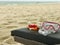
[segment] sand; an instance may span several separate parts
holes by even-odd
[[[60,4],[58,3],[55,3],[51,4],[23,4],[25,5],[21,4],[11,5],[6,4],[8,5],[0,5],[0,45],[25,45],[21,43],[20,44],[14,41],[13,37],[10,35],[12,30],[20,28],[25,27],[27,26],[29,21],[33,23],[35,23],[47,21],[51,21],[55,22],[60,23]]]

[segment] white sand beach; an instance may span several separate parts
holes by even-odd
[[[23,4],[11,5],[6,4],[8,5],[0,5],[0,45],[25,45],[21,43],[19,44],[20,43],[15,42],[13,38],[10,34],[12,30],[20,28],[25,27],[27,26],[29,21],[30,21],[34,23],[47,21],[51,21],[55,22],[60,23],[60,4],[58,3],[55,3],[51,4],[28,4],[30,5],[26,4],[22,5]]]

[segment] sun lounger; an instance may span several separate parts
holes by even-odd
[[[13,38],[18,41],[19,41],[21,40],[15,37],[17,37],[22,38],[28,40],[39,42],[50,45],[60,44],[60,29],[57,33],[51,34],[50,34],[46,36],[43,35],[38,33],[37,31],[33,31],[29,30],[26,28],[20,28],[22,29],[18,29],[11,31],[11,35],[16,38]],[[27,43],[28,43],[28,42],[27,41]]]

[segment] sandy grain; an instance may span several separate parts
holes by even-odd
[[[51,21],[55,22],[60,23],[60,4],[34,4],[26,5],[28,4],[24,5],[20,5],[18,4],[16,5],[0,5],[0,42],[1,44],[0,45],[22,45],[20,42],[20,44],[14,41],[12,37],[10,35],[11,32],[10,31],[14,29],[25,27],[26,27],[29,21],[33,22],[34,23],[47,21]],[[7,40],[7,41],[6,42],[6,40]]]

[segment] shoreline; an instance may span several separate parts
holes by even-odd
[[[40,2],[36,1],[38,2],[30,1],[32,2],[27,1],[29,2],[21,1],[16,1],[18,2],[14,1],[0,1],[0,5],[3,5],[12,4],[10,5],[15,4],[23,4],[21,5],[29,4],[27,5],[32,4],[60,4],[60,2]]]

